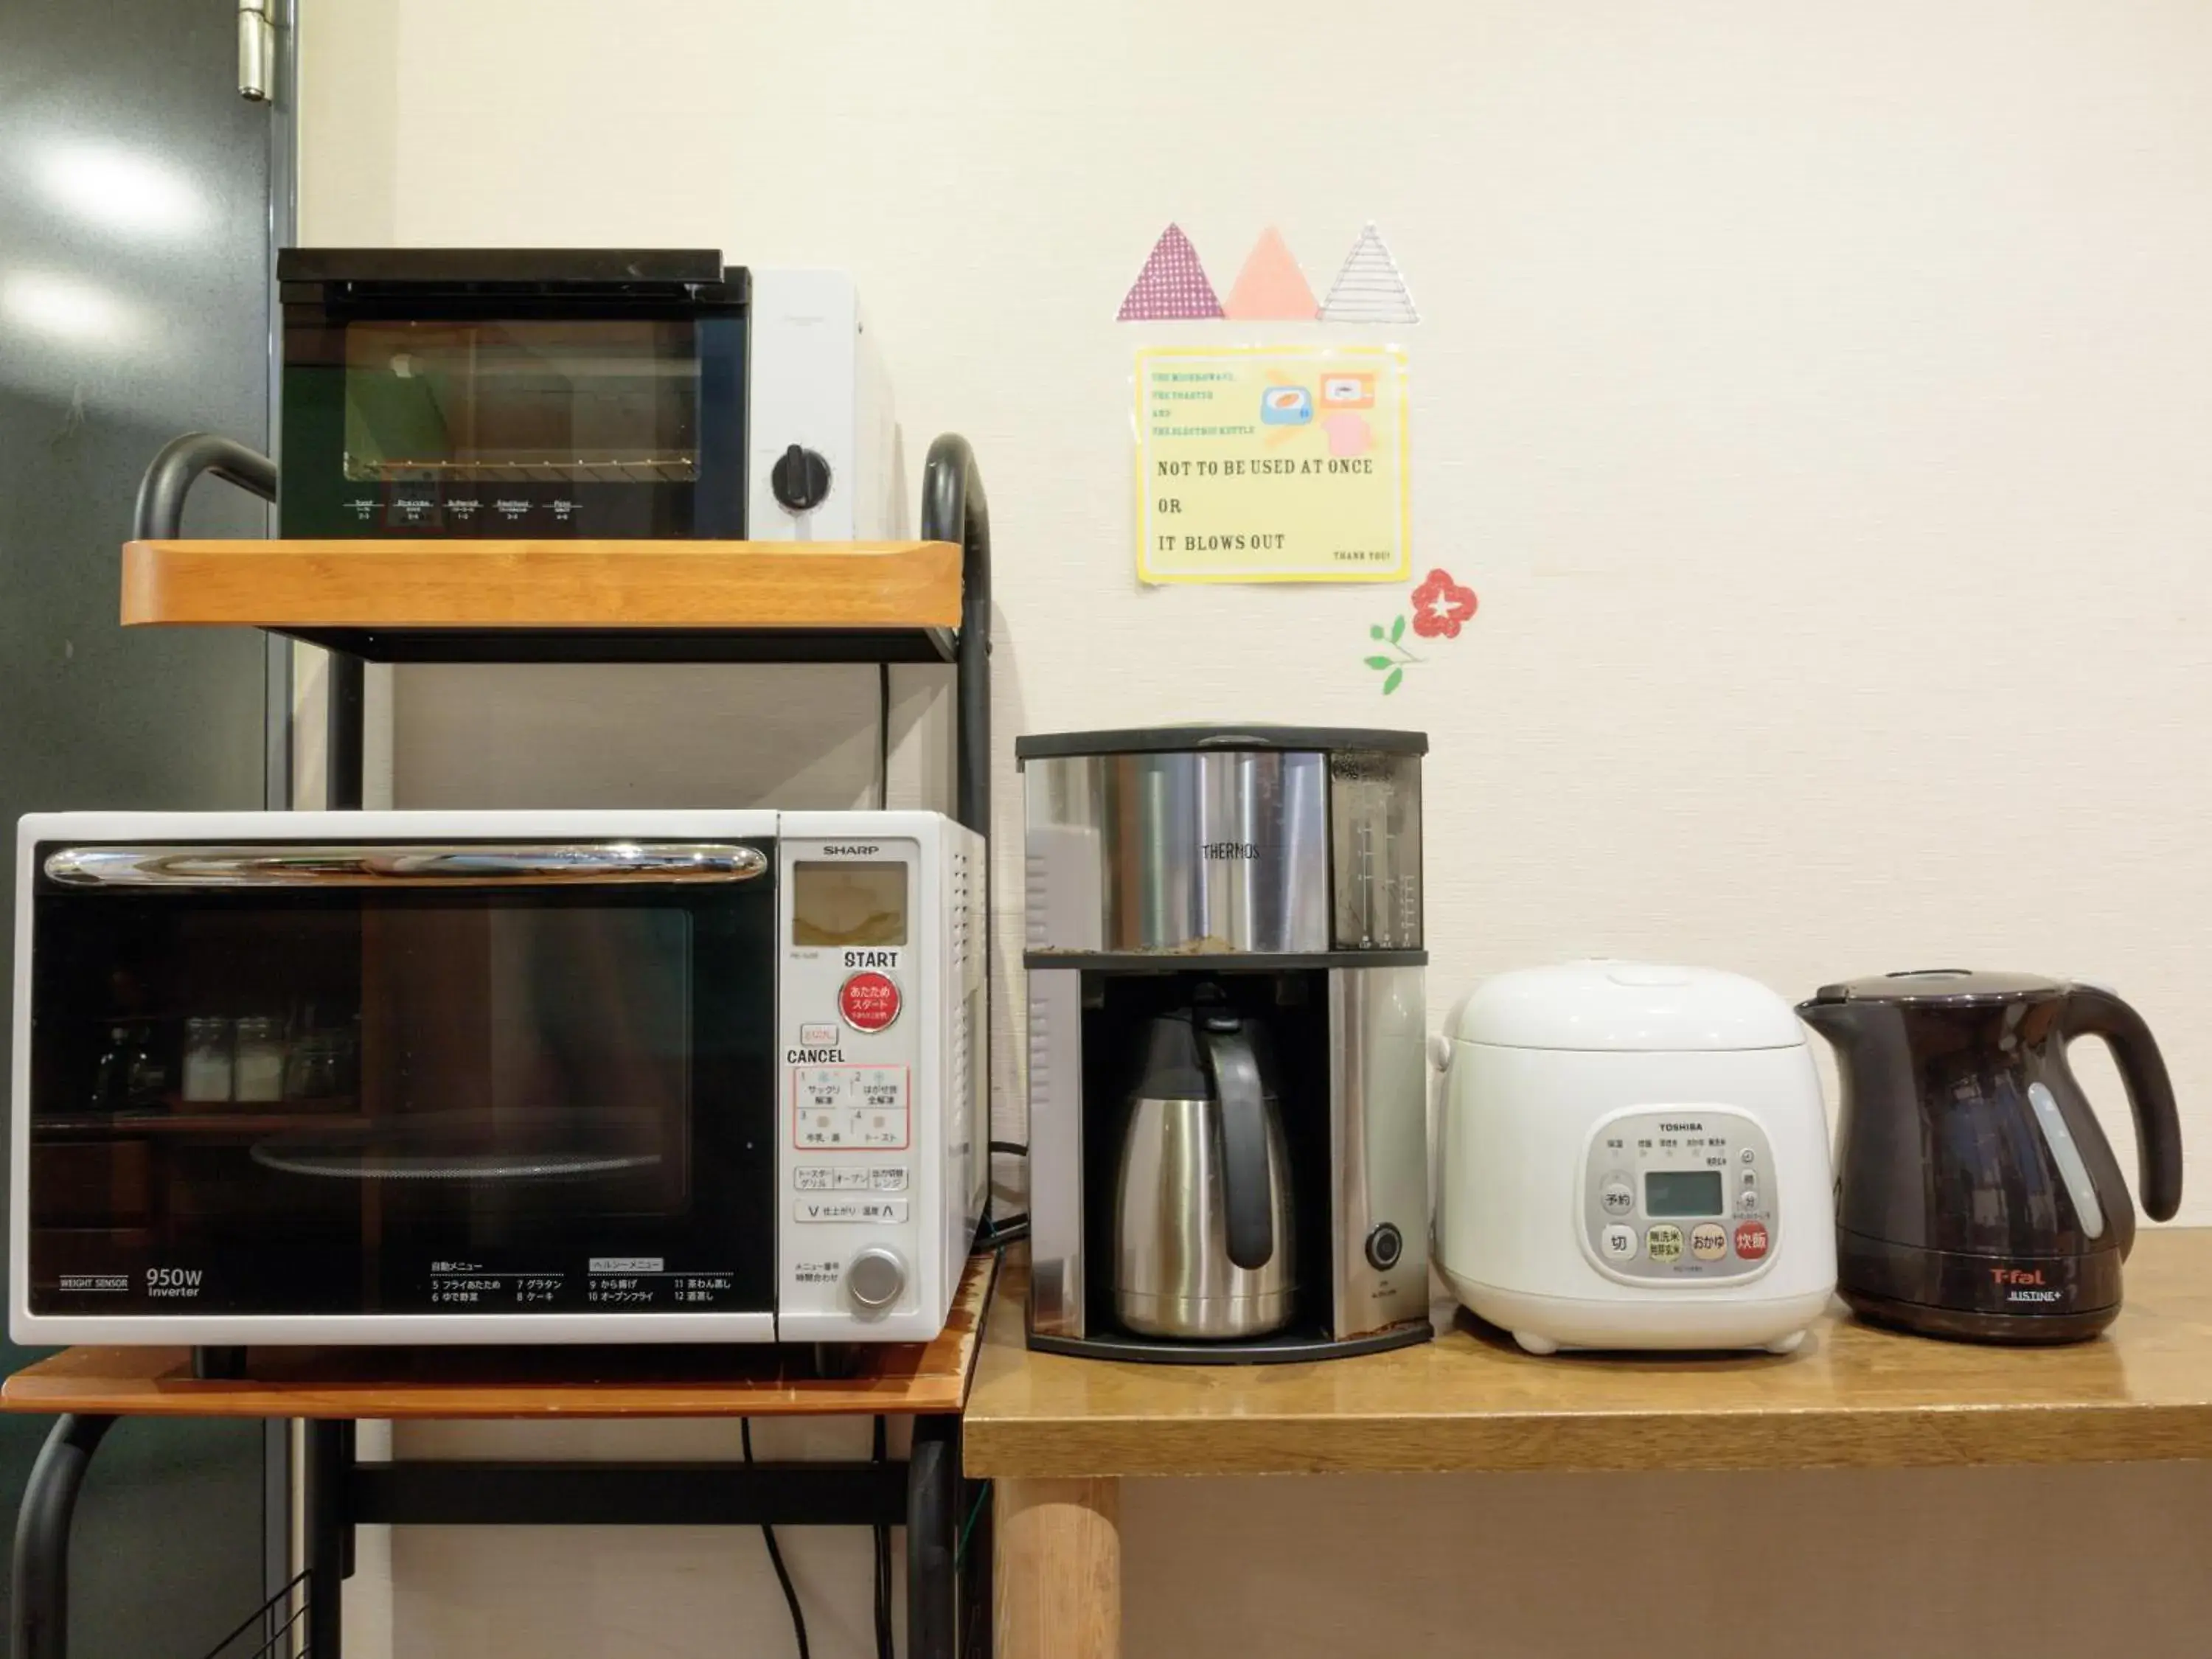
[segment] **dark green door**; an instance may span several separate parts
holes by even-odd
[[[238,95],[235,0],[13,0],[0,8],[0,898],[12,918],[15,818],[30,809],[254,807],[264,802],[264,643],[248,632],[125,635],[117,624],[118,557],[141,473],[164,441],[198,428],[269,447],[270,240],[289,221],[289,115]],[[76,1522],[72,1652],[94,1659],[195,1659],[260,1601],[270,1543],[262,1425],[141,1421],[118,1425],[94,1464]],[[0,1529],[12,1534],[15,1505],[48,1420],[0,1416]],[[260,503],[210,481],[194,494],[188,534],[262,535],[267,523]],[[12,987],[11,926],[0,927],[0,957]],[[35,1356],[9,1342],[0,1361],[10,1371]],[[10,1034],[0,1021],[0,1077]]]

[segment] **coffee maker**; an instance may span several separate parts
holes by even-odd
[[[1376,1351],[1429,1339],[1425,969],[1421,902],[1420,732],[1257,726],[1195,726],[1026,736],[1016,744],[1025,792],[1031,1245],[1028,1339],[1033,1349],[1136,1360],[1211,1363],[1297,1360]]]

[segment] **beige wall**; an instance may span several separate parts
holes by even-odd
[[[2201,936],[2212,917],[2212,796],[2201,726],[2212,705],[2212,467],[2211,9],[2189,0],[1604,3],[1134,3],[679,4],[672,0],[310,0],[305,26],[303,234],[323,242],[708,244],[744,261],[852,267],[892,370],[909,458],[948,428],[977,443],[998,531],[999,732],[1217,715],[1425,726],[1434,1006],[1500,967],[1585,952],[1661,955],[1741,968],[1793,994],[1857,971],[1961,961],[2104,978],[2135,998],[2164,1039],[2197,1151],[2212,1146],[2212,1024],[2199,1016]],[[1610,1583],[1717,1528],[1732,1571],[1686,1570],[1653,1620],[1619,1611],[1647,1653],[1701,1655],[1818,1622],[1820,1654],[1948,1655],[1984,1605],[2018,1654],[2187,1653],[2212,1604],[2171,1540],[2203,1534],[2208,1478],[2188,1470],[1145,1487],[1132,1501],[1131,1627],[1153,1655],[1219,1651],[1245,1612],[1278,1613],[1284,1651],[1386,1652],[1482,1628],[1510,1656],[1601,1651],[1589,1574],[1607,1540],[1636,1539]],[[1124,284],[1168,218],[1188,229],[1221,284],[1271,221],[1322,283],[1364,219],[1377,220],[1414,285],[1415,552],[1480,591],[1480,617],[1385,703],[1358,657],[1405,590],[1139,590],[1130,571],[1127,329],[1109,320]],[[399,1650],[459,1652],[480,1630],[546,1656],[634,1650],[648,1613],[668,1653],[725,1652],[724,1611],[760,1632],[778,1616],[747,1534],[400,1539]],[[857,1551],[809,1539],[811,1607],[861,1595]],[[1002,744],[1000,892],[1018,892],[1018,811]],[[2106,1064],[2082,1065],[2124,1158],[2130,1139]],[[997,1042],[1002,1128],[1020,1120],[1015,1043]],[[2198,1182],[2185,1218],[2212,1222],[2212,1185]],[[1293,337],[1216,328],[1152,338]],[[816,1651],[859,1654],[857,1626]],[[635,775],[592,786],[635,799]]]

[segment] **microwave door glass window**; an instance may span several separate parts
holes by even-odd
[[[605,319],[574,320],[359,321],[346,327],[343,477],[353,483],[694,483],[698,477],[700,370],[692,322]]]
[[[766,888],[690,896],[586,890],[556,897],[453,892],[41,896],[38,903],[31,1125],[33,1293],[49,1312],[146,1312],[156,1269],[193,1273],[191,1312],[703,1311],[769,1305],[774,1218],[749,1195],[773,1168],[773,1000],[762,1001],[775,897]]]

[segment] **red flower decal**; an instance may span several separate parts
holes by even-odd
[[[1479,603],[1474,590],[1455,585],[1447,571],[1434,568],[1412,595],[1413,629],[1416,635],[1426,638],[1456,638],[1463,623],[1474,617]]]

